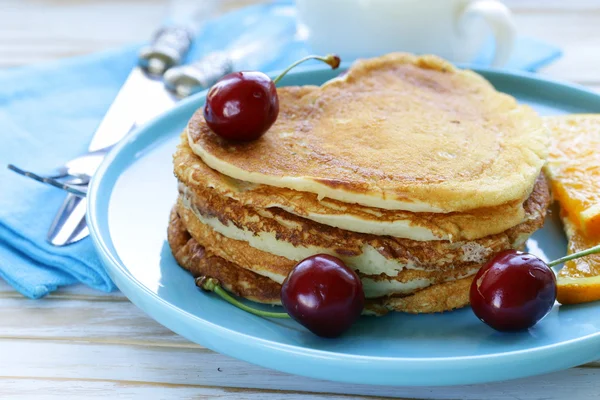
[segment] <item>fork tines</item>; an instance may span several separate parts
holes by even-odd
[[[78,196],[82,197],[86,197],[87,191],[87,185],[74,185],[62,182],[56,179],[42,176],[36,174],[32,172],[21,169],[15,166],[16,165],[9,164],[8,169],[39,182],[44,183],[63,190]]]

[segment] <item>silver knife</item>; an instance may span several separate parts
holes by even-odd
[[[132,70],[93,136],[88,149],[91,152],[106,148],[115,144],[134,128],[146,122],[172,107],[178,99],[166,90],[161,79],[165,71],[182,62],[188,51],[196,32],[204,20],[211,16],[214,10],[214,1],[179,0],[172,1],[170,12],[173,23],[157,31],[151,43],[140,51],[138,65]],[[81,240],[89,234],[85,220],[86,208],[86,199],[69,193],[58,211],[48,231],[47,241],[56,246],[64,246]]]

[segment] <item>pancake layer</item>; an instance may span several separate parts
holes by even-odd
[[[187,132],[191,148],[207,165],[227,176],[244,181],[312,193],[318,196],[382,209],[445,213],[497,206],[526,198],[531,191],[547,155],[548,133],[540,118],[531,108],[519,104],[510,96],[497,92],[485,79],[471,71],[461,70],[436,57],[396,53],[355,63],[343,78],[330,81],[322,86],[286,87],[278,89],[280,104],[279,118],[263,137],[251,143],[237,144],[223,140],[210,130],[203,119],[200,109],[189,122]]]
[[[212,191],[221,196],[233,199],[244,205],[251,206],[257,209],[279,208],[304,218],[327,225],[350,231],[378,235],[385,235],[422,241],[439,240],[471,240],[497,234],[517,225],[526,219],[524,205],[526,198],[499,206],[454,213],[415,213],[398,210],[387,210],[346,203],[337,200],[327,199],[319,200],[316,194],[259,184],[253,184],[228,177],[208,167],[189,147],[185,132],[173,158],[175,175],[188,188],[203,197],[205,192]]]

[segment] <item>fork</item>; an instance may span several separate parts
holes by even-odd
[[[90,152],[70,160],[62,166],[47,174],[40,174],[25,170],[11,164],[7,165],[9,169],[19,174],[30,178],[39,182],[44,183],[63,190],[81,197],[85,197],[87,192],[87,186],[102,160],[112,146],[95,151]]]
[[[18,174],[25,176],[41,183],[44,183],[49,185],[63,190],[78,196],[82,197],[86,197],[86,192],[87,184],[83,184],[79,183],[80,178],[76,177],[72,177],[72,180],[61,181],[54,177],[50,176],[39,175],[30,171],[24,170],[12,164],[8,164],[8,169],[12,170]]]

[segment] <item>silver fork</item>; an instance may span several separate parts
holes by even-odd
[[[50,176],[39,175],[30,171],[24,170],[9,163],[7,168],[19,174],[31,179],[63,190],[73,194],[77,196],[84,197],[86,196],[86,191],[87,185],[79,185],[79,178],[71,178],[74,180],[64,180],[62,181]]]
[[[40,174],[22,169],[11,164],[7,165],[9,169],[19,174],[30,178],[39,182],[47,184],[82,197],[86,196],[88,184],[110,147],[107,147],[102,149],[84,154],[69,161],[62,166],[47,174]]]

